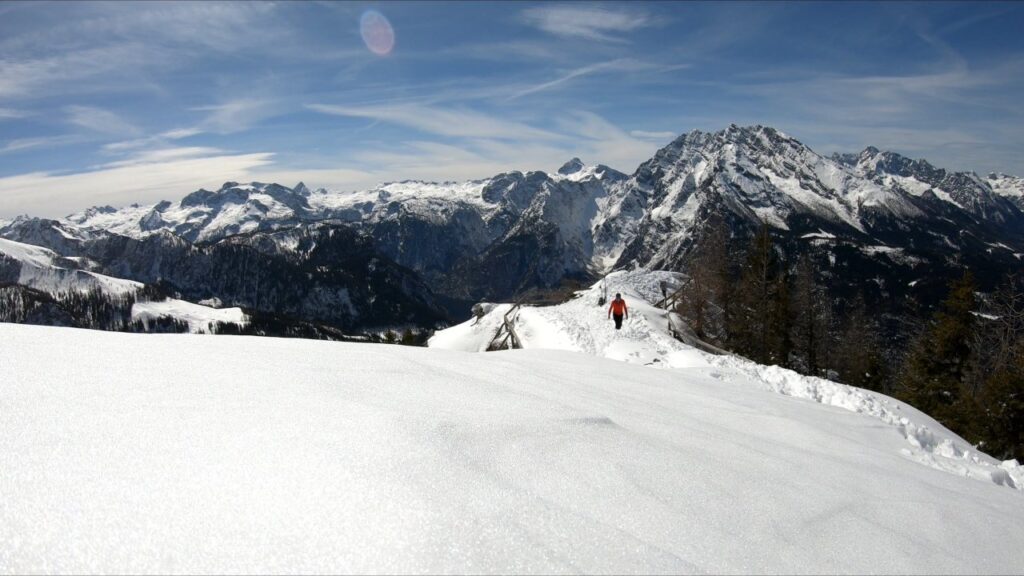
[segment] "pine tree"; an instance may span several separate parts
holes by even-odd
[[[777,274],[770,295],[769,321],[766,336],[766,346],[768,350],[768,363],[789,367],[791,354],[793,349],[791,317],[792,306],[789,285],[789,276],[783,267]]]
[[[1024,275],[1018,273],[1006,278],[985,305],[986,318],[977,331],[972,387],[977,391],[972,428],[985,451],[1001,459],[1015,459],[1024,462]]]
[[[763,364],[776,362],[784,363],[788,360],[781,356],[788,351],[788,290],[785,277],[781,272],[774,245],[767,227],[763,226],[753,240],[746,257],[739,283],[735,290],[736,311],[731,320],[729,330],[731,348]]]
[[[682,298],[676,311],[685,318],[698,337],[717,345],[723,344],[727,338],[726,332],[731,305],[731,295],[732,273],[729,254],[730,245],[728,228],[723,221],[719,220],[709,225],[709,231],[686,260],[686,269],[689,279],[682,292]]]
[[[847,314],[839,342],[836,363],[840,379],[845,383],[876,391],[889,392],[887,384],[889,376],[887,367],[882,354],[877,324],[869,311],[862,293],[859,293]]]
[[[1008,367],[993,374],[988,380],[978,402],[980,417],[976,427],[984,449],[988,453],[1000,459],[1014,459],[1024,463],[1024,350],[1013,367]]]
[[[793,345],[793,367],[807,374],[823,376],[830,366],[830,359],[832,355],[832,315],[831,304],[827,291],[818,281],[818,271],[812,255],[804,253],[797,264],[793,281],[793,294],[792,298],[793,316],[791,328]]]
[[[909,403],[931,415],[952,428],[964,428],[956,412],[955,406],[960,398],[963,384],[970,368],[973,332],[975,321],[973,313],[976,305],[974,279],[969,271],[951,285],[949,294],[929,326],[922,335],[915,340],[901,377],[899,396]]]

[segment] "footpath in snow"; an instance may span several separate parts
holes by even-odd
[[[514,325],[524,348],[566,350],[658,368],[684,370],[685,374],[708,374],[718,379],[744,382],[761,389],[862,414],[877,424],[882,424],[905,440],[899,451],[907,458],[939,470],[1024,491],[1024,467],[1014,461],[1002,462],[976,450],[967,442],[925,414],[908,405],[883,394],[800,374],[777,366],[763,366],[737,356],[710,354],[678,341],[669,332],[669,312],[652,305],[662,298],[660,285],[676,286],[681,280],[677,273],[638,270],[612,273],[589,289],[578,292],[576,298],[560,305],[544,307],[521,307]],[[428,342],[430,347],[475,352],[485,352],[511,304],[490,305],[486,315],[439,332]],[[609,298],[619,291],[627,302],[630,316],[618,332],[608,317],[607,305],[598,307],[599,298],[606,290]],[[677,315],[673,322],[682,323]]]
[[[659,370],[557,349],[479,354],[397,346],[251,337],[131,334],[0,324],[0,573],[1021,573],[1024,569],[1023,493],[937,471],[901,455],[908,441],[874,417],[768,392],[743,372],[715,367]]]

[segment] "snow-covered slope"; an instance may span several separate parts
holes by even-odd
[[[927,466],[954,474],[1024,490],[1024,467],[999,462],[975,449],[967,442],[913,407],[884,395],[775,367],[766,367],[732,355],[707,353],[679,341],[670,332],[670,324],[678,332],[686,329],[678,316],[651,305],[661,298],[662,282],[670,291],[682,281],[678,273],[638,271],[614,273],[568,302],[548,307],[522,307],[515,317],[514,326],[524,348],[578,351],[595,356],[658,368],[715,368],[717,379],[742,381],[757,388],[849,410],[869,417],[906,441],[899,453]],[[490,308],[487,315],[436,333],[429,342],[429,347],[476,352],[486,351],[512,305],[500,304]],[[617,292],[622,294],[629,308],[629,317],[618,332],[614,329],[605,306],[596,305],[600,296],[606,293],[612,298]]]
[[[1019,214],[1002,198],[1003,194],[995,190],[993,184],[1010,183],[1009,179],[990,178],[986,180],[973,173],[952,172],[934,167],[925,160],[913,160],[892,152],[880,151],[873,147],[869,147],[856,156],[839,156],[833,158],[849,166],[853,172],[887,188],[918,197],[929,195],[955,207],[960,211],[989,222],[1000,224],[1019,219]]]
[[[97,288],[106,294],[121,295],[134,292],[144,287],[141,283],[108,276],[85,270],[69,267],[74,261],[62,258],[49,249],[0,238],[0,282],[7,282],[19,284],[45,292],[56,294],[63,292],[86,292]],[[14,265],[3,265],[4,260]]]
[[[144,283],[108,276],[77,267],[89,263],[83,258],[64,258],[49,249],[0,238],[0,285],[8,283],[24,286],[56,296],[74,292],[87,292],[98,290],[108,296],[134,295],[144,288]],[[188,324],[190,332],[211,332],[217,323],[229,323],[244,325],[247,321],[246,315],[238,307],[218,309],[177,299],[169,298],[162,301],[133,302],[130,319],[140,321],[146,328],[152,321],[164,318],[172,318]]]
[[[169,298],[163,301],[137,302],[133,304],[131,312],[131,320],[142,322],[144,326],[148,327],[148,323],[163,318],[172,318],[188,324],[190,333],[206,333],[214,331],[215,327],[218,323],[245,325],[247,321],[247,317],[239,307],[225,308],[214,308],[177,299]]]
[[[1008,199],[1016,204],[1020,209],[1024,210],[1024,178],[998,173],[992,173],[985,179],[995,193]]]
[[[902,453],[907,440],[871,416],[773,393],[740,372],[717,367],[657,370],[565,351],[526,350],[481,354],[390,346],[263,338],[123,334],[0,324],[5,359],[0,364],[0,471],[0,572],[204,572],[748,573],[1015,573],[1023,570],[1022,492],[924,467]]]

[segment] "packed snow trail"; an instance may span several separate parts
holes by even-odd
[[[677,365],[669,361],[675,358],[682,366],[707,365],[707,361],[692,353],[694,349],[679,342],[668,333],[668,312],[650,304],[660,298],[660,283],[665,282],[669,286],[677,286],[681,280],[679,273],[638,271],[613,273],[606,277],[607,303],[597,305],[602,291],[599,283],[590,289],[579,293],[576,298],[557,306],[538,307],[522,306],[516,328],[524,348],[568,350],[640,364],[660,364],[666,367]],[[509,306],[503,303],[495,307],[480,322],[471,321],[437,333],[429,342],[430,347],[475,351],[485,351]],[[609,301],[620,291],[628,306],[628,315],[621,330],[616,331],[608,313]]]
[[[589,289],[578,292],[575,298],[559,305],[542,307],[522,306],[515,326],[524,348],[566,350],[658,368],[715,368],[713,373],[719,380],[735,380],[780,394],[844,409],[864,415],[885,426],[905,441],[898,453],[916,462],[949,473],[1024,491],[1024,467],[1014,461],[1002,462],[976,450],[967,442],[928,416],[908,405],[883,394],[800,374],[777,366],[763,366],[737,356],[708,354],[678,341],[668,332],[669,312],[651,305],[662,298],[660,287],[664,282],[670,291],[682,281],[678,273],[641,270],[614,272]],[[483,319],[470,321],[437,333],[429,340],[430,347],[469,351],[485,351],[509,304],[494,305]],[[609,299],[620,291],[629,306],[629,317],[618,332],[608,318],[607,305],[597,306],[598,299],[606,291]]]
[[[126,334],[0,323],[0,573],[258,573],[581,573],[1021,573],[1024,569],[1021,492],[924,468],[899,454],[906,441],[863,414],[779,395],[718,368],[657,370],[564,351],[525,350],[480,354],[395,346],[268,338]]]

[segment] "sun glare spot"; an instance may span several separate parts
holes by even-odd
[[[383,56],[390,54],[394,46],[395,40],[394,30],[385,16],[379,12],[372,10],[368,10],[362,14],[360,21],[360,30],[362,38],[368,49],[375,54]]]

